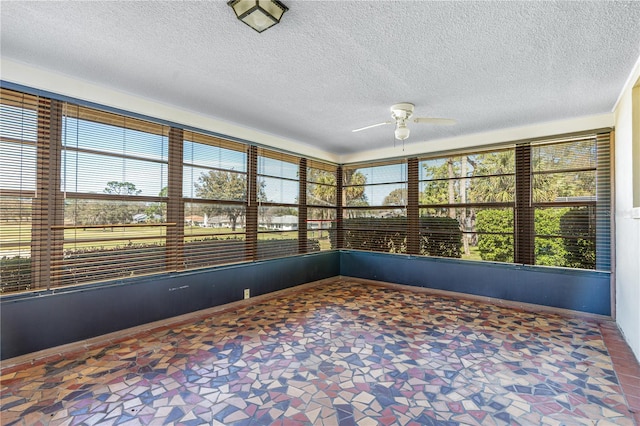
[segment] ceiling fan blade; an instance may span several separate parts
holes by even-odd
[[[395,123],[392,121],[388,121],[384,122],[368,126],[352,130],[352,132],[357,132],[368,129],[380,126]]]
[[[419,123],[423,123],[441,125],[451,125],[456,124],[456,120],[452,119],[442,118],[418,117],[413,120],[414,122]]]

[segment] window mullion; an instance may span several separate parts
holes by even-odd
[[[420,241],[419,208],[419,162],[418,158],[409,158],[407,166],[408,170],[407,195],[407,199],[408,203],[407,208],[407,221],[408,225],[407,236],[407,250],[408,254],[416,255],[420,254]]]
[[[167,271],[184,270],[184,201],[182,197],[183,187],[183,168],[182,164],[183,156],[183,141],[184,137],[182,129],[172,127],[169,132],[169,154],[167,199],[167,221],[171,224],[176,224],[167,226],[166,235],[166,267]]]
[[[514,259],[514,263],[531,264],[535,264],[534,241],[534,211],[532,205],[532,175],[531,146],[528,144],[516,145],[516,172],[516,192],[515,196]]]
[[[258,177],[257,172],[258,166],[257,162],[258,154],[258,150],[256,146],[249,146],[249,154],[247,158],[248,184],[248,201],[246,217],[246,232],[245,255],[246,260],[255,261],[257,258],[258,220],[258,208],[257,193]]]
[[[63,246],[64,232],[61,228],[63,221],[63,205],[62,194],[60,190],[60,172],[62,113],[62,102],[40,98],[38,105],[38,122],[36,191],[33,201],[33,220],[31,245],[32,267],[32,281],[36,288],[49,289],[53,286],[57,285],[56,276],[52,271],[59,269],[63,259]]]
[[[307,232],[307,162],[306,158],[300,158],[299,163],[299,185],[298,208],[298,253],[307,253],[308,249],[307,244],[308,239]]]

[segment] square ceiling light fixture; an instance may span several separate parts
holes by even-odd
[[[279,22],[282,16],[288,9],[284,4],[277,0],[229,0],[228,5],[232,7],[238,19],[260,33],[271,27]]]

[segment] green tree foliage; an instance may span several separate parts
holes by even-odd
[[[127,201],[108,201],[102,204],[103,208],[98,211],[98,223],[111,224],[121,224],[132,223],[134,215],[141,212],[144,204]],[[136,185],[130,182],[125,182],[109,181],[103,192],[106,194],[128,196],[139,196],[142,191],[137,189]]]
[[[515,170],[515,150],[507,150],[473,155],[467,157],[468,161],[471,166],[471,175],[477,178],[469,180],[469,201],[485,203],[490,202],[511,202],[514,200],[515,184],[515,178],[513,174]]]
[[[483,260],[502,262],[513,262],[514,257],[513,236],[513,224],[514,218],[512,210],[508,209],[487,209],[476,212],[476,229],[478,232],[477,242],[480,253]]]
[[[533,199],[537,202],[554,202],[560,197],[570,198],[595,196],[595,182],[596,176],[593,170],[583,170],[595,167],[596,155],[596,148],[594,139],[584,140],[558,144],[542,145],[532,148],[532,167],[534,172]],[[554,172],[558,173],[536,173],[539,172]]]
[[[595,224],[595,214],[587,208],[572,208],[560,217],[560,234],[571,237],[563,239],[564,248],[566,252],[564,266],[575,268],[592,269],[596,269]]]
[[[344,173],[344,185],[343,194],[345,201],[345,206],[347,207],[368,206],[369,204],[365,191],[366,180],[366,176],[358,170],[348,169]],[[352,214],[356,212],[352,211],[349,213]]]
[[[245,201],[247,198],[247,186],[246,175],[237,172],[221,171],[210,171],[207,173],[202,173],[195,184],[196,193],[199,198],[224,201]],[[245,213],[245,209],[243,205],[222,205],[218,204],[208,206],[203,209],[206,214],[213,216],[219,216],[223,215],[229,218],[231,222],[233,231],[236,230],[238,219],[242,217]],[[258,188],[257,196],[259,201],[266,201],[266,196],[263,183]]]
[[[554,266],[565,266],[565,258],[567,253],[562,240],[559,236],[561,235],[560,226],[560,218],[570,210],[567,208],[545,208],[545,209],[535,209],[535,230],[536,234],[535,243],[535,262],[537,265]]]
[[[143,191],[136,188],[135,184],[128,182],[109,181],[107,185],[103,191],[105,194],[116,195],[139,195]]]
[[[471,246],[478,244],[478,237],[474,233],[477,229],[476,207],[466,205],[470,203],[513,202],[515,190],[515,180],[513,175],[515,167],[514,150],[506,150],[486,153],[458,156],[423,161],[422,179],[427,179],[422,184],[423,189],[420,195],[420,203],[424,205],[452,205],[459,204],[461,207],[454,207],[442,208],[437,214],[447,215],[451,218],[457,219],[463,232],[463,245],[464,253],[469,255]],[[490,257],[502,257],[503,253],[497,253],[493,255],[486,253]],[[496,246],[505,243],[496,241]],[[487,242],[485,237],[485,247]]]
[[[463,235],[457,220],[449,217],[421,217],[419,222],[420,226],[420,254],[428,256],[434,256],[454,258],[461,258],[463,243]]]
[[[393,190],[384,198],[383,203],[384,206],[406,206],[408,202],[408,192],[406,188],[398,188]]]
[[[92,200],[76,199],[78,200],[65,201],[65,220],[69,223],[73,223],[77,225],[96,225],[127,224],[133,222],[133,216],[144,211],[147,208],[143,202],[139,202],[124,200]],[[142,191],[137,189],[134,183],[128,182],[124,182],[110,181],[102,192],[106,194],[116,196],[134,196],[139,195]]]
[[[14,257],[4,257],[0,258],[0,293],[4,293],[27,290],[31,289],[32,280],[31,273],[31,258],[18,256]]]
[[[310,190],[307,197],[307,203],[312,205],[323,206],[336,206],[336,178],[335,174],[324,170],[309,167],[307,179],[310,183]]]
[[[32,215],[32,204],[29,200],[16,197],[7,197],[3,196],[0,200],[0,222],[13,222],[28,221]]]

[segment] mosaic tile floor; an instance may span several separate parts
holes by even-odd
[[[1,424],[99,425],[198,424],[250,425],[576,425],[634,425],[597,323],[550,314],[520,311],[471,301],[346,281],[319,286],[198,319],[190,323],[149,332],[109,345],[3,373],[0,395]]]

